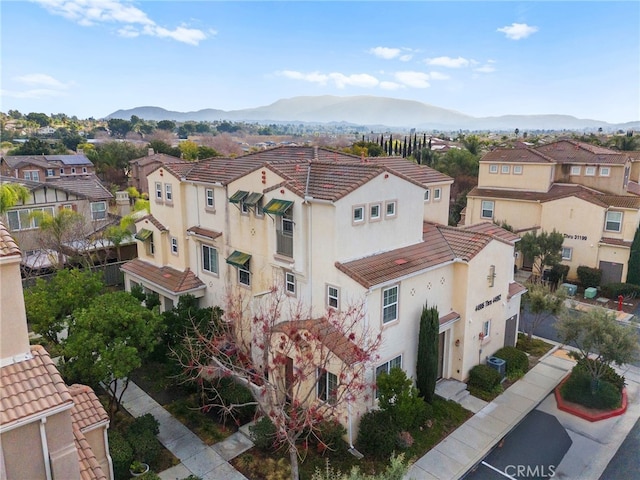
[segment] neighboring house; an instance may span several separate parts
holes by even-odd
[[[113,471],[108,446],[107,432],[109,421],[107,414],[92,389],[82,385],[66,386],[49,354],[41,345],[29,345],[29,340],[20,272],[21,252],[4,225],[0,222],[0,305],[0,391],[0,479],[13,479],[47,480],[56,479],[96,479],[113,480]]]
[[[49,213],[54,216],[60,211],[66,209],[81,213],[85,219],[85,228],[83,232],[74,232],[74,239],[88,239],[97,231],[103,228],[111,222],[108,212],[109,203],[113,196],[102,184],[96,176],[92,174],[81,176],[73,176],[51,179],[45,182],[30,181],[0,176],[0,183],[20,183],[29,189],[30,193],[28,200],[23,204],[15,205],[6,212],[4,221],[23,252],[27,255],[42,248],[42,243],[39,238],[39,228],[37,219],[33,218],[32,213],[36,211]]]
[[[577,267],[584,266],[602,269],[602,283],[625,281],[631,243],[640,223],[640,165],[638,152],[616,151],[575,141],[562,140],[534,148],[497,149],[486,154],[480,161],[478,186],[467,195],[464,224],[469,225],[484,221],[507,222],[519,235],[531,231],[558,231],[565,236],[562,252],[562,263],[570,267],[569,278],[575,280]],[[516,266],[531,270],[534,259],[519,258]]]
[[[151,214],[137,222],[138,258],[122,267],[128,291],[134,283],[159,294],[164,309],[170,307],[186,292],[198,297],[202,306],[223,305],[228,287],[237,288],[258,299],[277,284],[290,298],[302,301],[310,310],[309,324],[303,328],[317,328],[328,309],[344,310],[353,302],[363,301],[367,317],[362,321],[384,337],[376,374],[398,365],[414,378],[420,313],[425,304],[438,307],[440,323],[439,377],[466,380],[469,369],[505,345],[515,345],[522,286],[514,282],[513,259],[517,236],[490,223],[465,229],[446,227],[451,177],[401,158],[360,158],[314,147],[279,147],[233,159],[214,158],[191,165],[177,164],[162,166],[149,174]],[[375,398],[355,409],[360,412],[375,406]]]
[[[180,158],[164,154],[155,154],[153,148],[149,148],[147,156],[132,160],[129,163],[130,167],[129,186],[133,186],[141,193],[150,193],[147,181],[147,175],[161,165],[185,162]]]
[[[4,156],[0,157],[0,175],[21,179],[40,182],[72,176],[90,175],[95,174],[95,169],[93,163],[82,153],[71,155],[32,155]]]

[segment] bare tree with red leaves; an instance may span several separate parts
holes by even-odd
[[[340,421],[343,425],[348,422],[352,411],[371,401],[373,390],[373,369],[381,339],[380,334],[372,335],[364,325],[365,310],[362,303],[350,306],[341,311],[329,310],[320,318],[310,317],[308,308],[288,297],[279,288],[272,288],[268,293],[249,301],[241,291],[227,293],[224,314],[214,327],[204,329],[195,325],[191,333],[185,337],[180,359],[188,378],[199,382],[203,388],[207,406],[219,408],[232,415],[234,410],[249,404],[225,404],[215,381],[222,377],[229,377],[250,391],[259,415],[268,417],[275,426],[274,444],[288,450],[291,464],[291,479],[299,479],[299,461],[306,455],[303,446],[310,440],[322,441],[318,428],[325,421]]]

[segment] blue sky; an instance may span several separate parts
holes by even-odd
[[[253,2],[243,1],[3,0],[0,5],[1,111],[64,113],[82,118],[101,118],[117,110],[150,105],[183,112],[211,108],[231,110],[269,105],[279,99],[305,95],[372,95],[414,100],[478,117],[514,114],[565,114],[615,123],[640,120],[640,2],[634,1],[533,1],[465,2],[301,1]]]

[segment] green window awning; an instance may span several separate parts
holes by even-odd
[[[251,206],[255,206],[260,200],[263,196],[263,194],[254,192],[252,193],[251,193],[245,198],[243,203],[246,205]]]
[[[230,204],[231,203],[239,203],[250,193],[248,192],[240,190],[239,190],[233,194],[229,199]]]
[[[153,232],[150,230],[146,229],[142,229],[136,233],[134,237],[139,240],[141,241],[145,241],[152,236]]]
[[[247,263],[251,259],[251,255],[246,253],[235,250],[226,260],[227,263],[237,267],[245,267]]]
[[[282,216],[293,204],[294,202],[280,199],[273,199],[268,202],[263,209],[265,213],[269,214]]]

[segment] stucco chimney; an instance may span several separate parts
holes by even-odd
[[[125,216],[129,214],[131,210],[130,203],[129,195],[127,191],[116,191],[116,200],[117,214],[120,216]]]
[[[151,156],[155,154],[154,149],[152,148],[148,148],[148,156]]]

